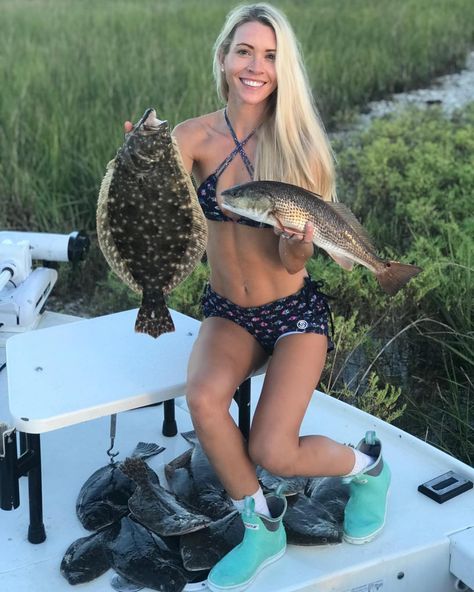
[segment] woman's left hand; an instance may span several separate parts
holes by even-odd
[[[297,230],[283,227],[281,228],[274,227],[274,232],[280,237],[288,241],[292,244],[299,244],[297,243],[310,244],[313,242],[314,234],[314,227],[313,222],[307,221],[305,225],[303,233]]]
[[[282,263],[289,273],[293,274],[299,272],[304,268],[307,261],[313,254],[314,250],[313,240],[314,234],[314,226],[312,222],[307,221],[303,232],[294,229],[283,227],[274,229],[275,233],[280,236],[279,245],[279,252]]]

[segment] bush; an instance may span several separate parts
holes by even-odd
[[[438,108],[427,111],[414,110],[375,122],[369,130],[352,138],[350,147],[339,146],[339,198],[348,204],[371,235],[382,256],[420,265],[425,270],[392,300],[380,292],[367,270],[357,268],[349,275],[332,265],[325,265],[319,253],[310,266],[326,280],[328,291],[340,296],[334,306],[339,314],[347,314],[357,308],[359,321],[365,324],[363,333],[384,343],[396,336],[410,337],[403,345],[409,353],[409,365],[397,380],[406,382],[405,400],[408,408],[400,423],[421,435],[429,432],[431,441],[468,462],[474,458],[472,398],[472,383],[469,378],[474,373],[474,358],[472,257],[474,239],[474,215],[472,155],[474,151],[474,103],[448,120]],[[383,373],[385,351],[375,358],[377,371]],[[446,433],[446,428],[454,420],[458,423]]]

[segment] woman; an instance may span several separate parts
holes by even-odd
[[[294,34],[283,13],[264,3],[239,7],[230,13],[215,45],[214,73],[219,93],[226,105],[225,109],[180,123],[174,131],[185,166],[200,184],[197,194],[208,221],[209,237],[207,251],[211,274],[203,300],[204,319],[189,362],[187,399],[197,436],[231,499],[242,513],[246,528],[243,542],[220,561],[209,574],[208,585],[211,590],[242,590],[250,584],[262,567],[282,556],[286,543],[282,520],[287,504],[279,493],[264,498],[254,471],[257,464],[280,476],[365,476],[353,481],[345,519],[345,539],[355,543],[368,541],[383,527],[389,470],[382,460],[379,440],[363,439],[356,450],[323,436],[299,436],[300,425],[324,365],[330,340],[328,335],[329,311],[326,301],[309,277],[304,265],[313,253],[313,226],[307,222],[304,233],[266,227],[246,219],[237,219],[221,208],[221,191],[252,179],[269,179],[292,183],[306,188],[329,200],[335,197],[332,153],[316,113]],[[228,411],[236,388],[270,357],[264,383],[253,419],[249,439],[246,443]]]

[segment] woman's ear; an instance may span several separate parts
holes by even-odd
[[[225,56],[221,51],[218,56],[218,58],[220,66],[220,71],[223,72],[225,71],[224,60],[225,62]]]

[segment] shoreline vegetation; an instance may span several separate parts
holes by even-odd
[[[95,240],[95,212],[98,190],[106,165],[122,142],[122,121],[136,120],[149,105],[172,124],[219,107],[210,69],[211,46],[226,13],[236,2],[180,0],[171,3],[155,0],[94,2],[90,0],[0,0],[0,85],[2,89],[0,105],[0,228],[49,232],[84,229],[94,242],[88,259],[75,269],[64,265],[48,306],[89,317],[137,306],[137,298],[109,272]],[[474,216],[473,205],[474,103],[448,117],[436,106],[424,111],[414,109],[374,122],[367,130],[354,132],[332,142],[338,162],[338,194],[368,229],[381,255],[422,266],[425,270],[393,299],[386,298],[363,267],[345,273],[320,250],[309,263],[309,272],[325,281],[325,292],[334,296],[336,351],[329,357],[320,388],[409,431],[471,465],[474,461],[474,333],[472,324]],[[368,102],[388,97],[393,93],[426,86],[437,76],[461,69],[467,54],[474,46],[474,3],[470,0],[366,0],[332,4],[322,0],[274,1],[288,14],[301,43],[315,97],[328,131],[344,130]],[[199,297],[208,272],[204,262],[170,297],[168,305],[199,318]]]

